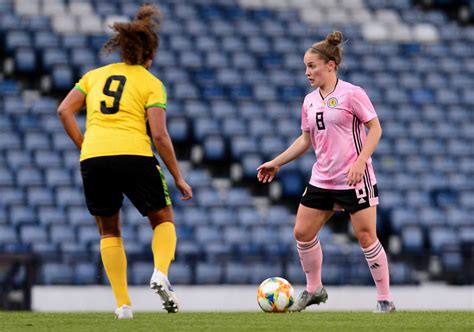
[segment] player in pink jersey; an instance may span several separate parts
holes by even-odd
[[[297,212],[294,230],[298,251],[307,282],[306,290],[299,295],[290,311],[300,311],[312,304],[319,304],[326,301],[328,296],[321,280],[321,270],[323,257],[320,243],[317,236],[320,230],[336,210],[344,209],[350,213],[354,233],[364,253],[377,288],[377,312],[394,312],[395,307],[392,301],[389,286],[389,272],[386,254],[376,235],[376,206],[379,202],[375,176],[372,165],[371,157],[380,139],[382,130],[374,108],[365,91],[359,87],[338,79],[337,71],[342,59],[340,44],[342,40],[342,33],[337,31],[328,35],[325,40],[312,45],[304,54],[305,73],[311,85],[316,89],[305,97],[302,107],[301,134],[289,148],[272,160],[258,166],[258,180],[264,183],[271,182],[283,165],[301,156],[312,146],[318,159],[312,169],[311,179],[304,192]]]

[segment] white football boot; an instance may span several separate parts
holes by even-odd
[[[151,278],[150,283],[150,288],[161,297],[162,301],[163,307],[168,313],[177,313],[179,310],[179,302],[174,290],[171,285],[166,275],[160,271],[154,268],[154,272]]]
[[[115,310],[115,315],[117,319],[132,319],[133,317],[132,307],[124,304],[125,305],[123,305]]]

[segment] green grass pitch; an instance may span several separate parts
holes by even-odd
[[[218,331],[222,332],[239,331],[357,331],[365,332],[370,331],[384,332],[389,331],[474,331],[474,311],[400,311],[392,314],[375,314],[367,312],[310,312],[275,314],[269,314],[261,312],[235,313],[214,312],[198,313],[187,312],[175,314],[138,312],[134,314],[134,320],[116,320],[112,313],[58,313],[0,312],[0,331],[93,331],[133,331]]]

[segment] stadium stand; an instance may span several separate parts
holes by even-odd
[[[474,29],[451,20],[444,12],[414,7],[416,1],[346,0],[329,1],[311,0],[196,0],[182,1],[162,0],[159,4],[165,17],[158,54],[151,70],[166,84],[169,100],[167,113],[170,132],[187,177],[195,192],[194,200],[182,203],[168,173],[166,173],[175,205],[178,240],[176,261],[171,268],[171,280],[183,284],[257,283],[271,275],[285,276],[296,283],[304,281],[291,232],[296,204],[303,190],[315,156],[308,155],[284,167],[276,182],[267,188],[256,183],[255,166],[282,151],[299,134],[301,101],[308,90],[302,59],[305,49],[334,29],[340,29],[349,40],[344,44],[345,62],[340,76],[365,88],[374,103],[384,130],[383,138],[373,158],[380,192],[379,232],[389,249],[393,284],[414,284],[426,280],[443,280],[454,283],[473,283],[472,265],[474,242],[474,100],[473,51]],[[131,18],[141,1],[57,0],[0,0],[0,240],[0,253],[33,253],[39,257],[39,284],[90,284],[106,282],[98,256],[98,232],[85,207],[78,167],[78,153],[63,131],[55,113],[58,101],[88,69],[118,60],[116,56],[102,57],[99,50],[108,36],[107,22]],[[345,226],[335,224],[321,235],[324,251],[323,280],[328,284],[368,284],[373,283],[361,252]],[[151,273],[150,231],[145,219],[125,200],[123,213],[125,245],[129,255],[130,283],[145,284]],[[83,128],[85,115],[79,116]]]

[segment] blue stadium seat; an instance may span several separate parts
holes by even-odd
[[[414,211],[416,210],[396,208],[398,209],[393,209],[391,212],[391,225],[393,229],[396,233],[400,233],[403,228],[407,225],[412,224],[419,224],[419,215]]]
[[[85,48],[81,47],[71,48],[71,63],[76,66],[85,65],[89,64],[90,65],[95,65],[97,61],[97,59],[95,54],[92,50]]]
[[[51,224],[49,228],[49,233],[50,241],[53,243],[59,244],[66,243],[72,243],[76,242],[76,234],[74,229],[71,225],[59,224]]]
[[[153,265],[149,262],[135,262],[131,267],[130,277],[130,281],[129,282],[134,285],[140,285],[149,284],[151,276],[153,272]]]
[[[461,275],[464,273],[464,268],[465,268],[463,256],[459,246],[453,246],[457,249],[445,250],[441,255],[441,262],[443,273],[453,273]]]
[[[233,209],[226,207],[215,207],[210,209],[209,214],[210,220],[212,225],[218,226],[225,225],[229,225],[236,222],[238,218],[239,217],[235,215],[235,211]]]
[[[206,263],[199,263],[196,267],[196,284],[217,284],[221,282],[222,274],[222,267],[218,265]]]
[[[5,40],[5,48],[7,52],[12,52],[14,49],[22,47],[30,47],[32,46],[32,42],[31,35],[26,31],[15,30],[11,30],[6,33]]]
[[[257,171],[257,167],[262,164],[264,160],[260,154],[257,154],[253,152],[252,153],[242,152],[242,154],[240,157],[241,162],[240,163],[242,167],[242,174],[244,178],[249,179],[255,179],[256,177]]]
[[[56,284],[72,284],[74,279],[74,271],[72,267],[68,264],[56,263],[46,263],[41,266],[40,273],[40,283],[47,285]]]
[[[35,187],[29,187],[27,190],[27,202],[30,206],[34,207],[41,206],[50,206],[54,205],[54,196],[52,192],[51,192],[49,188]]]
[[[18,235],[14,227],[13,226],[5,225],[0,225],[0,245],[11,244],[19,243],[18,242]]]
[[[27,167],[21,167],[17,172],[16,180],[18,185],[22,187],[33,186],[42,186],[44,183],[43,176],[39,169],[29,166],[25,166]]]
[[[258,147],[257,142],[253,137],[243,136],[238,136],[233,138],[231,142],[231,152],[232,156],[235,160],[239,160],[243,155],[251,153],[257,153],[258,151]]]
[[[430,229],[429,236],[430,246],[432,253],[437,254],[441,254],[444,246],[447,245],[454,244],[458,243],[459,239],[459,235],[452,228],[444,227],[433,227]]]
[[[414,225],[407,225],[402,228],[401,235],[402,247],[404,253],[413,254],[417,254],[422,255],[424,248],[424,238],[423,231],[420,226]]]
[[[20,233],[20,238],[23,243],[28,243],[47,242],[48,240],[48,234],[46,228],[42,225],[22,225],[19,231]]]
[[[230,207],[234,207],[249,206],[253,205],[253,200],[251,195],[246,188],[230,188],[226,193],[225,199],[226,205],[226,206]]]
[[[67,206],[66,208],[66,212],[68,223],[72,225],[94,225],[95,223],[93,216],[90,215],[86,207],[82,206]]]
[[[242,263],[234,262],[230,262],[224,266],[223,272],[224,274],[224,282],[230,284],[237,285],[246,284],[250,283],[250,277],[252,272],[248,265]]]
[[[275,206],[270,206],[265,217],[266,223],[276,225],[292,225],[294,222],[294,216],[289,213],[288,209],[283,206],[273,205]]]
[[[252,137],[258,137],[266,135],[272,131],[274,127],[272,121],[262,121],[262,119],[258,117],[249,119],[248,130],[248,131]],[[258,114],[255,115],[258,116]]]
[[[207,210],[197,207],[187,207],[183,210],[182,223],[192,226],[197,226],[201,225],[209,220],[209,216],[208,215]],[[197,196],[195,192],[195,194],[195,199]],[[206,191],[205,193],[209,192],[210,191]]]
[[[264,280],[270,277],[278,276],[282,276],[282,272],[283,272],[281,264],[278,262],[274,262],[276,263],[269,263],[265,264],[265,263],[256,264],[250,268],[252,272],[250,276],[250,282],[253,284],[259,284]]]
[[[42,55],[42,64],[45,69],[48,70],[52,69],[54,66],[59,65],[66,65],[69,63],[68,56],[67,52],[64,50],[56,48],[47,48],[43,50]]]
[[[84,195],[81,190],[81,189],[73,187],[58,187],[56,191],[56,201],[58,206],[69,206],[74,205],[79,206],[83,206],[85,201]]]
[[[15,51],[15,70],[22,73],[33,73],[37,65],[36,59],[36,54],[33,48],[17,48]]]
[[[100,238],[100,236],[96,225],[81,225],[77,226],[77,238],[79,243],[83,243],[89,245],[99,242]]]
[[[55,65],[52,69],[52,77],[53,87],[57,90],[63,91],[67,91],[71,89],[73,87],[74,81],[74,77],[72,69],[68,66],[62,65]]]
[[[204,158],[209,161],[222,161],[225,157],[225,142],[221,136],[212,135],[205,138],[203,144]]]
[[[227,225],[224,229],[222,233],[224,240],[224,242],[231,245],[238,244],[248,243],[250,241],[249,234],[249,230],[242,226]]]
[[[202,243],[203,244],[212,242],[221,241],[222,236],[221,234],[221,230],[217,227],[201,227],[197,226],[194,233],[195,235],[195,239],[198,243]]]
[[[96,263],[90,262],[80,262],[74,265],[74,283],[78,285],[88,285],[97,284],[99,280],[99,274]]]
[[[244,69],[255,68],[257,65],[255,58],[250,55],[250,54],[240,51],[235,51],[231,56],[232,61],[231,59],[232,67],[235,68],[240,69]]]
[[[251,226],[261,224],[264,219],[260,211],[254,208],[250,207],[243,207],[245,206],[237,208],[237,209],[233,219],[227,224],[230,225],[237,223],[243,226]]]
[[[5,187],[1,186],[3,187],[0,187],[0,206],[2,206],[6,207],[12,205],[20,205],[24,203],[24,192],[21,188],[9,187],[5,186]]]
[[[212,179],[210,175],[208,170],[204,169],[194,169],[188,174],[187,179],[188,183],[193,187],[207,187],[211,186],[211,183]]]
[[[292,284],[297,285],[305,284],[306,282],[306,278],[300,263],[294,262],[293,262],[288,265],[287,269],[287,273],[288,279]],[[323,270],[323,271],[327,269],[329,267],[325,266]],[[327,279],[324,279],[325,284],[327,283]],[[327,274],[327,272],[324,273]]]
[[[170,118],[169,122],[168,123],[168,128],[171,138],[172,136],[173,141],[179,142],[183,142],[188,140],[189,138],[189,126],[187,120],[184,118]]]
[[[292,170],[282,170],[279,175],[279,182],[282,187],[282,197],[297,197],[301,196],[305,188],[306,182],[302,175],[298,171]]]
[[[171,264],[169,271],[169,277],[170,279],[173,283],[173,285],[178,284],[191,284],[192,282],[192,270],[190,265],[183,263],[177,262],[175,262]]]
[[[400,285],[419,284],[415,273],[416,271],[409,265],[405,263],[401,262],[391,262],[390,267],[390,280],[392,284],[396,285]]]

